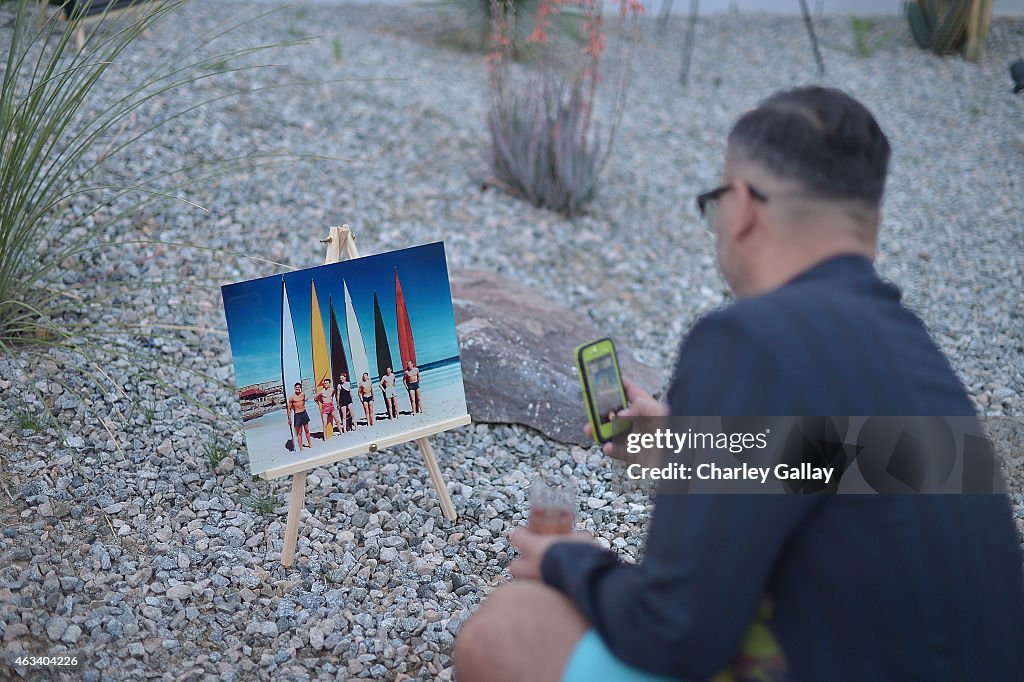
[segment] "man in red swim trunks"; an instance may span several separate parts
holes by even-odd
[[[320,389],[315,395],[314,400],[320,407],[321,415],[325,437],[326,439],[328,423],[335,429],[344,431],[339,426],[334,413],[335,408],[333,400],[332,388],[330,379],[326,378],[321,382]]]

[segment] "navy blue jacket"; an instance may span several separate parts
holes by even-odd
[[[783,649],[793,681],[1024,680],[1024,566],[1008,500],[1002,495],[792,495],[664,495],[656,496],[643,562],[637,565],[621,564],[613,553],[582,543],[557,543],[545,555],[541,567],[545,582],[568,595],[618,658],[645,671],[703,682],[731,663],[764,594],[771,595],[775,610],[769,624]],[[918,317],[901,305],[899,290],[879,279],[868,259],[842,256],[822,262],[771,293],[742,300],[699,321],[684,341],[667,399],[673,415],[827,415],[946,416],[975,414],[964,388]]]

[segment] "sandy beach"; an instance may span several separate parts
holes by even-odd
[[[306,408],[311,420],[310,425],[312,447],[305,447],[300,451],[289,451],[284,444],[291,439],[285,409],[279,409],[245,423],[245,437],[251,473],[255,475],[265,471],[381,439],[466,414],[467,410],[461,367],[457,362],[421,371],[421,395],[425,413],[411,414],[408,394],[400,380],[397,392],[399,415],[397,419],[388,419],[378,383],[374,382],[374,400],[375,424],[368,427],[361,405],[354,402],[352,406],[357,420],[357,430],[344,433],[335,432],[331,438],[324,439],[319,407],[308,393]]]

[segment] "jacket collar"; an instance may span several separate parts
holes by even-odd
[[[871,260],[860,254],[843,254],[829,257],[792,278],[783,287],[802,282],[838,279],[846,280],[879,279]]]

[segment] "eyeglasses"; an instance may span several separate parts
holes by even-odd
[[[696,199],[701,218],[704,228],[709,234],[713,234],[718,204],[720,197],[729,191],[735,188],[734,183],[729,183],[698,195]],[[760,201],[767,202],[769,198],[748,183],[747,186],[752,197]]]

